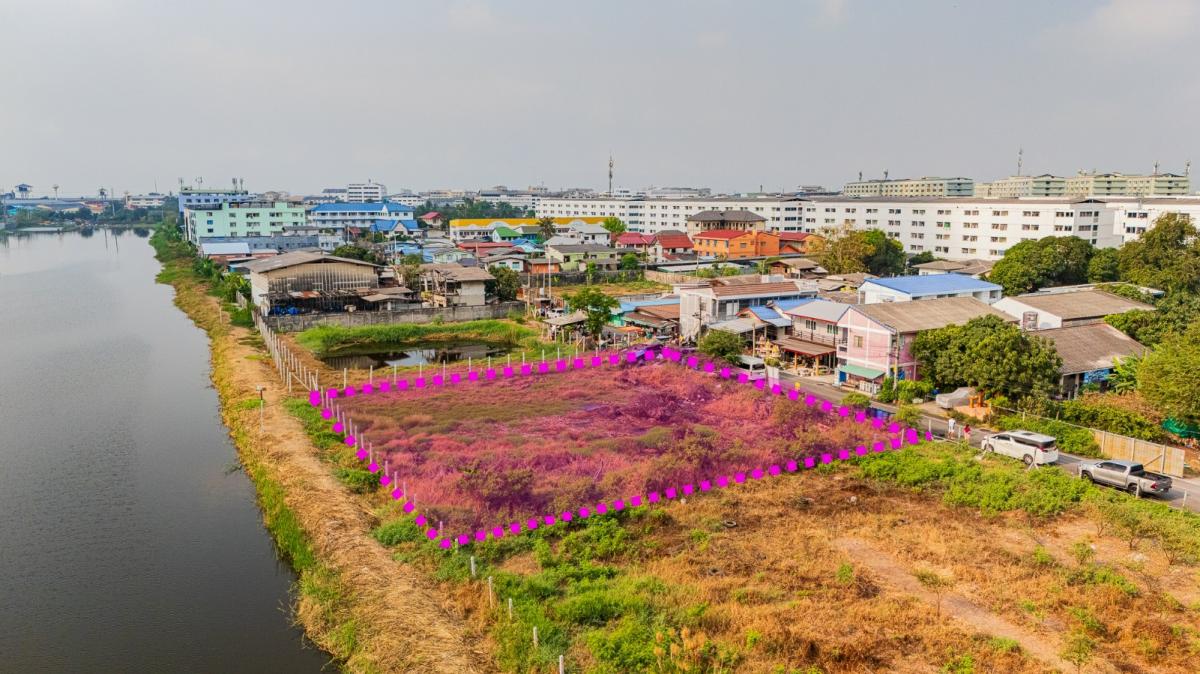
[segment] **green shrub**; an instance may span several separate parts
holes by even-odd
[[[414,542],[424,539],[423,531],[413,523],[411,518],[404,517],[381,525],[372,531],[372,536],[383,545],[390,547],[403,542]]]
[[[922,417],[922,412],[917,406],[909,404],[901,404],[893,416],[894,420],[899,423],[910,428],[915,428],[919,427]]]
[[[931,383],[923,380],[913,380],[903,379],[898,381],[890,377],[883,379],[879,393],[875,396],[882,402],[889,403],[898,402],[902,404],[911,403],[914,398],[928,399],[932,394],[933,388]]]
[[[342,467],[335,468],[335,476],[345,484],[355,493],[363,494],[373,492],[377,490],[379,486],[379,480],[374,474],[367,470],[363,469]]]
[[[867,409],[870,405],[870,398],[865,394],[858,392],[851,392],[842,399],[842,404],[848,407],[856,409]]]
[[[555,608],[555,613],[559,618],[576,625],[601,626],[622,615],[624,611],[623,602],[611,592],[600,589],[594,589],[569,596],[558,603]]]

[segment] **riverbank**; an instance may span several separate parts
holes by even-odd
[[[320,458],[299,421],[286,411],[287,396],[256,333],[229,325],[220,302],[193,270],[189,248],[158,233],[151,239],[163,268],[157,280],[175,287],[175,304],[208,334],[212,352],[212,379],[220,400],[223,419],[238,450],[241,465],[256,486],[263,517],[283,556],[296,569],[299,579],[293,611],[295,620],[304,628],[310,639],[351,672],[465,672],[488,671],[479,645],[466,641],[467,630],[461,619],[436,599],[435,588],[412,570],[393,563],[390,553],[369,535],[378,521],[358,504]],[[265,385],[261,424],[257,389]]]

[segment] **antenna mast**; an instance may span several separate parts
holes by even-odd
[[[614,164],[613,157],[610,151],[610,156],[608,164],[608,192],[609,196],[613,196],[613,174]]]
[[[1016,174],[1018,177],[1022,175],[1023,165],[1023,148],[1019,148],[1018,152],[1017,165],[1017,170]]]

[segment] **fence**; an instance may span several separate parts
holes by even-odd
[[[287,385],[290,394],[294,383],[298,383],[308,391],[320,389],[318,373],[309,368],[284,345],[259,314],[253,313],[254,322],[262,337],[274,364],[282,379]]]
[[[1132,461],[1143,464],[1147,469],[1176,477],[1183,477],[1185,457],[1183,449],[1112,433],[1103,430],[1091,429],[1103,455],[1113,459]]]
[[[693,283],[703,280],[698,277],[675,273],[652,270],[645,270],[644,275],[647,280],[666,284],[683,283]]]
[[[1139,462],[1147,469],[1175,477],[1184,477],[1185,454],[1183,449],[1126,436],[1065,421],[1007,408],[995,407],[1011,414],[1020,414],[1023,419],[1026,415],[1040,419],[1063,424],[1090,431],[1098,445],[1102,456],[1112,459]]]
[[[390,311],[362,311],[339,313],[305,314],[290,316],[268,316],[264,318],[266,325],[279,332],[295,332],[322,325],[337,325],[347,327],[382,324],[417,323],[427,323],[439,320],[446,322],[459,322],[506,317],[513,310],[524,312],[525,304],[521,302],[506,302],[479,306],[458,306],[443,308],[419,308]]]

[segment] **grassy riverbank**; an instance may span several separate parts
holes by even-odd
[[[339,481],[323,453],[306,436],[300,423],[286,409],[292,402],[272,368],[257,334],[230,324],[227,308],[223,308],[208,278],[194,270],[191,246],[159,231],[151,241],[164,267],[157,280],[175,287],[175,304],[209,335],[212,354],[212,379],[219,397],[223,419],[236,446],[242,466],[255,485],[266,526],[276,542],[280,556],[291,564],[299,576],[292,616],[315,644],[331,654],[344,670],[354,672],[477,672],[482,659],[477,644],[466,641],[464,626],[437,601],[425,579],[413,571],[395,567],[388,554],[369,534],[377,522]],[[257,387],[265,384],[265,414],[260,428]]]

